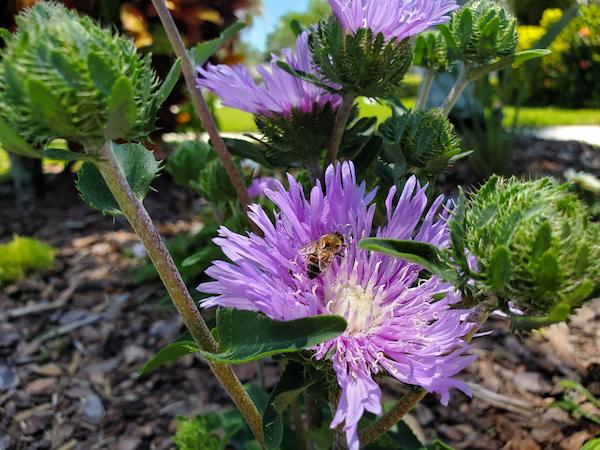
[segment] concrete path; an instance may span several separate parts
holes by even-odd
[[[600,146],[600,125],[591,125],[589,126],[562,126],[533,129],[526,132],[527,133],[543,139],[563,141],[579,141],[594,145]]]

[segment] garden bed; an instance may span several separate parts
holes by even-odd
[[[62,192],[37,203],[16,206],[9,187],[0,193],[0,235],[3,240],[14,233],[35,236],[59,248],[56,267],[51,273],[31,276],[0,291],[0,449],[172,449],[171,437],[175,428],[177,415],[229,407],[229,400],[202,362],[189,356],[170,367],[141,378],[136,372],[151,355],[184,331],[172,308],[156,300],[157,284],[132,286],[131,270],[141,263],[136,239],[123,219],[104,218],[81,203],[71,183],[49,188],[48,192]],[[600,300],[587,303],[569,324],[554,326],[532,336],[513,337],[502,318],[489,323],[491,334],[477,339],[474,351],[480,358],[461,375],[475,390],[473,400],[455,391],[447,409],[432,398],[418,407],[410,422],[428,439],[438,436],[458,449],[547,449],[578,450],[583,441],[600,434],[600,427],[587,420],[574,418],[562,409],[548,407],[552,402],[561,399],[563,390],[556,384],[565,378],[581,382],[598,397],[600,392]],[[600,174],[599,149],[575,143],[551,143],[524,137],[515,156],[516,167],[524,167],[536,174],[561,175],[568,167]],[[158,180],[157,191],[146,200],[152,216],[161,224],[161,232],[168,236],[191,230],[199,224],[181,220],[181,208],[187,196],[164,175]],[[467,169],[459,166],[446,183],[470,182]],[[399,383],[385,382],[387,402],[400,396]],[[255,377],[255,365],[239,366],[240,379],[247,382]],[[267,384],[275,380],[274,368],[267,367]],[[62,183],[57,176],[50,183]]]

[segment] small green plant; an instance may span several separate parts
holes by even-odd
[[[600,425],[600,399],[596,398],[592,393],[579,383],[569,380],[562,380],[559,384],[564,390],[563,398],[550,406],[562,409],[576,418],[582,418],[596,424]],[[583,408],[583,404],[590,404],[592,408]],[[597,447],[590,447],[591,450]]]
[[[9,282],[14,281],[22,277],[29,272],[51,270],[54,264],[55,251],[52,247],[35,239],[26,237],[14,236],[11,242],[0,246],[0,285]]]
[[[211,431],[208,427],[206,419],[199,415],[198,417],[191,419],[183,417],[178,417],[178,421],[177,430],[173,439],[173,442],[178,450],[218,450],[220,447],[221,439]]]

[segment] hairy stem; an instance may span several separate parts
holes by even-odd
[[[300,402],[298,398],[292,402],[291,407],[291,413],[293,424],[295,430],[298,435],[298,446],[299,450],[308,450],[311,448],[308,441],[307,437],[306,428],[302,414]]]
[[[434,79],[436,75],[435,71],[429,69],[425,69],[424,77],[422,81],[417,99],[415,105],[413,109],[416,111],[424,109],[426,107],[430,94]]]
[[[361,431],[359,434],[361,445],[366,445],[375,442],[384,434],[395,425],[421,401],[427,395],[427,391],[419,387],[411,387],[410,391],[402,397],[390,411],[382,416],[375,422]]]
[[[369,426],[363,429],[359,434],[361,445],[366,445],[376,441],[403,418],[407,414],[428,394],[422,387],[411,386],[409,392],[404,395],[390,411],[382,416]],[[476,325],[464,337],[464,342],[470,342],[479,329],[487,320],[489,316],[489,311],[485,309],[479,308],[474,310],[468,320]]]
[[[245,184],[233,161],[225,143],[219,132],[214,119],[202,94],[195,84],[195,69],[189,56],[182,38],[177,28],[173,18],[166,5],[164,0],[151,0],[154,6],[176,55],[182,60],[182,72],[196,112],[201,120],[203,125],[207,132],[225,170],[231,182],[235,189],[243,208],[247,211],[250,201]],[[261,231],[251,221],[250,223],[253,229],[257,234],[262,235]]]
[[[454,107],[464,91],[468,85],[471,81],[471,66],[467,64],[464,64],[460,72],[459,76],[455,84],[450,92],[448,96],[440,108],[445,115],[448,116]]]
[[[142,242],[180,316],[199,347],[206,351],[213,352],[218,352],[218,347],[191,296],[175,264],[151,218],[141,202],[132,191],[118,162],[115,157],[110,142],[99,149],[99,155],[102,159],[97,165],[106,183],[127,219]],[[262,418],[255,405],[228,364],[207,363],[246,420],[259,442],[264,445],[262,422]]]
[[[356,97],[353,95],[347,94],[344,98],[341,106],[337,113],[330,141],[328,148],[326,161],[323,170],[324,173],[326,169],[330,164],[334,164],[337,160],[339,151],[347,124],[353,110],[354,102]]]
[[[348,450],[346,435],[341,424],[333,430],[333,441],[332,445],[331,450]],[[334,416],[339,402],[341,391],[338,385],[333,385],[329,390],[329,402],[333,417]]]

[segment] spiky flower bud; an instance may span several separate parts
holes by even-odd
[[[383,140],[383,146],[382,159],[406,165],[404,172],[417,175],[420,179],[430,179],[436,176],[446,169],[451,163],[465,155],[461,148],[461,141],[453,125],[441,111],[437,109],[426,111],[422,110],[394,116],[381,125],[379,133]]]
[[[472,196],[465,210],[459,207],[451,224],[454,246],[458,248],[465,248],[476,260],[476,269],[472,275],[476,284],[481,290],[498,298],[502,307],[508,310],[508,302],[513,301],[530,316],[543,316],[552,315],[556,321],[565,320],[570,310],[588,299],[600,281],[600,225],[589,221],[588,208],[564,187],[548,179],[533,181],[520,181],[514,178],[506,180],[493,176],[481,189]]]
[[[517,24],[516,18],[505,10],[497,0],[472,0],[452,15],[450,22],[439,27],[446,41],[452,57],[467,64],[483,65],[488,63],[494,58],[510,56],[515,53],[518,41]]]
[[[212,158],[205,166],[200,174],[197,182],[192,182],[192,185],[201,196],[215,203],[221,204],[233,201],[238,197],[232,184],[230,183],[224,168],[218,159]]]
[[[145,137],[152,131],[157,110],[170,89],[158,90],[157,80],[151,68],[150,54],[140,59],[133,42],[97,25],[89,17],[81,17],[60,4],[52,2],[40,2],[18,16],[16,33],[6,37],[6,47],[0,51],[0,116],[14,132],[35,145],[44,145],[49,139],[62,138],[79,142],[91,149],[106,141],[119,138],[136,139]]]
[[[417,36],[415,43],[413,59],[413,64],[435,72],[441,73],[449,71],[451,66],[448,56],[448,48],[445,40],[439,31],[429,31]]]
[[[392,92],[394,88],[398,86],[406,74],[412,62],[412,42],[407,38],[400,40],[393,38],[386,40],[383,32],[375,33],[371,28],[360,28],[354,32],[346,33],[339,21],[334,16],[329,19],[321,22],[311,36],[310,46],[314,61],[325,79],[342,87],[344,93],[357,96],[380,97]]]

